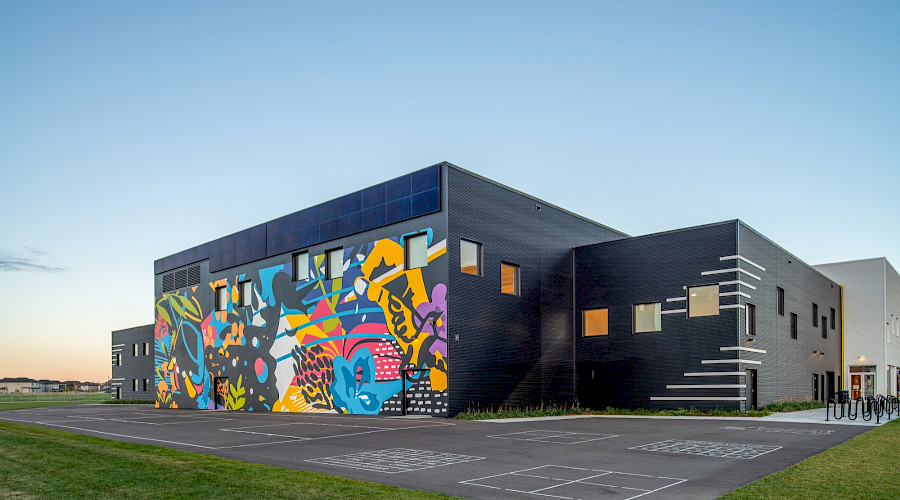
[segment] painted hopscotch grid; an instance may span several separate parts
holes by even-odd
[[[410,472],[443,466],[480,460],[484,461],[485,457],[479,457],[440,452],[399,448],[379,450],[360,453],[311,459],[305,461],[315,463],[392,474]]]
[[[464,484],[531,495],[563,499],[612,498],[635,499],[687,481],[682,479],[612,471],[552,465],[551,464],[512,472],[463,481],[459,484]]]
[[[783,448],[780,446],[758,445],[684,440],[667,440],[659,442],[633,447],[628,449],[643,451],[663,453],[684,454],[724,458],[753,459],[765,454]]]
[[[617,437],[619,435],[603,434],[580,433],[556,431],[538,430],[491,435],[486,437],[491,438],[529,441],[559,444],[577,444]]]
[[[724,426],[719,429],[727,430],[750,431],[780,433],[819,436],[832,434],[835,431],[829,430],[794,429],[776,428],[756,427],[726,426]]]

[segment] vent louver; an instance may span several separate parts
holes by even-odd
[[[201,275],[200,265],[195,265],[185,268],[179,269],[163,275],[162,290],[164,293],[187,287],[200,285]]]

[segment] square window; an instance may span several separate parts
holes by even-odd
[[[708,285],[710,286],[690,287],[688,290],[688,317],[697,317],[719,315],[719,285]]]
[[[427,233],[422,233],[408,236],[404,239],[405,261],[405,268],[408,269],[422,268],[428,265],[427,252]]]
[[[636,304],[634,307],[633,319],[634,325],[634,333],[651,332],[661,331],[661,303],[656,303]]]
[[[309,279],[309,263],[308,252],[302,252],[293,254],[292,258],[293,280],[296,281],[305,281]]]
[[[330,280],[342,278],[343,268],[343,248],[338,248],[326,252],[326,279]]]
[[[752,336],[756,335],[757,326],[756,319],[756,305],[747,303],[746,305],[747,317],[747,334]]]
[[[784,289],[777,287],[777,314],[783,316],[785,313],[785,298]]]
[[[511,263],[501,262],[501,293],[519,296],[520,294],[520,266]]]
[[[216,288],[215,293],[215,299],[216,311],[227,311],[227,286],[221,286]]]
[[[834,330],[836,327],[835,328],[836,320],[836,312],[835,308],[830,308],[830,329]]]
[[[599,309],[583,310],[583,336],[604,336],[608,335],[608,308]]]
[[[478,276],[482,276],[482,244],[470,240],[460,239],[460,272]]]
[[[252,281],[244,281],[239,283],[239,306],[244,307],[250,306],[252,303]]]
[[[791,313],[790,317],[791,339],[798,339],[798,318],[796,313]]]
[[[814,303],[812,305],[812,322],[814,327],[818,327],[818,320],[819,316],[818,311],[818,305]]]

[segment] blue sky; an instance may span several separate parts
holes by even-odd
[[[402,174],[446,160],[633,235],[740,218],[810,264],[879,256],[900,264],[900,2],[464,2],[0,2],[0,167],[4,186],[0,211],[0,376],[105,380],[110,374],[110,331],[152,322],[154,259]]]

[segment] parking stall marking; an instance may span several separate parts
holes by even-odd
[[[834,434],[834,431],[830,430],[819,430],[797,429],[774,428],[760,427],[723,426],[718,429],[726,430],[753,431],[779,433],[783,433],[818,436]]]
[[[463,484],[539,496],[545,496],[563,499],[596,498],[621,498],[630,499],[642,497],[687,481],[682,479],[597,469],[581,468],[548,464],[547,465],[462,481]]]

